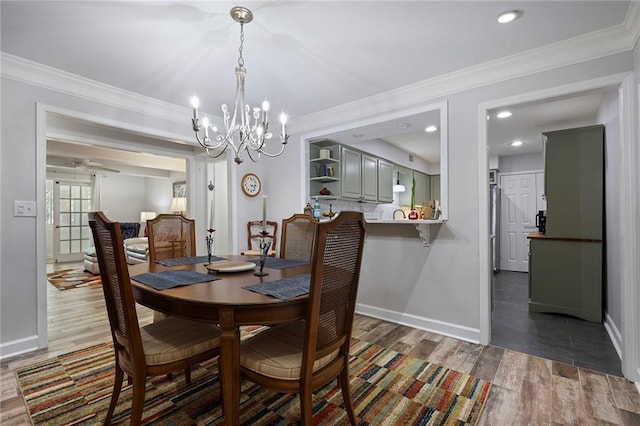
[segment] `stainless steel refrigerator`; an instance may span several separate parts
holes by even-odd
[[[494,272],[500,272],[500,197],[500,187],[496,184],[490,184],[490,233],[492,252],[492,267]]]

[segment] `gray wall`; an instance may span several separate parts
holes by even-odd
[[[499,173],[505,173],[527,171],[540,171],[544,170],[544,159],[542,153],[536,153],[532,154],[527,154],[508,156],[500,156],[498,164]]]

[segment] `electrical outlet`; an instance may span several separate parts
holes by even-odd
[[[27,217],[36,217],[36,201],[22,201],[14,200],[14,216]]]

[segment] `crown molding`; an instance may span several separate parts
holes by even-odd
[[[623,24],[585,34],[541,47],[521,52],[438,76],[399,88],[294,119],[289,127],[291,134],[305,133],[342,123],[346,123],[414,106],[456,93],[540,72],[558,68],[632,50],[640,35],[640,3],[632,1]]]
[[[148,97],[80,76],[0,51],[1,77],[51,90],[91,101],[100,103],[134,112],[180,123],[188,122],[185,117],[191,117],[191,109]]]
[[[622,24],[476,65],[328,109],[292,119],[289,126],[291,134],[302,133],[381,114],[385,114],[414,106],[456,93],[532,74],[632,50],[640,36],[640,2],[632,1]],[[191,109],[141,95],[12,55],[0,51],[1,76],[5,78],[139,113],[149,115],[183,124],[185,116],[191,115]]]

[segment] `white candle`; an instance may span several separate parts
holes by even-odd
[[[266,220],[267,214],[267,197],[265,194],[263,197],[263,212],[262,231],[265,232],[266,232],[266,224],[267,218]]]
[[[215,229],[214,226],[214,203],[213,196],[211,200],[210,213],[210,220],[209,229]]]
[[[286,129],[285,124],[286,126],[287,117],[285,113],[283,112],[282,111],[280,118],[281,123],[282,127],[282,137],[284,138],[286,134]]]
[[[199,99],[194,95],[191,99],[191,103],[193,111],[193,119],[196,120],[198,119],[198,115]]]

